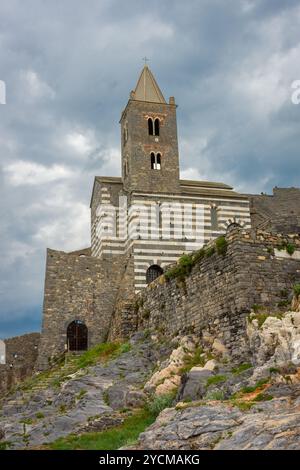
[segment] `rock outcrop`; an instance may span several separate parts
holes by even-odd
[[[232,405],[217,402],[213,402],[197,406],[192,405],[180,410],[175,408],[164,410],[154,424],[140,436],[138,449],[154,449],[221,450],[254,450],[271,449],[275,450],[282,449],[286,450],[299,449],[300,445],[300,395],[295,399],[284,397],[257,404],[248,412],[242,411]],[[300,392],[299,387],[296,394]]]

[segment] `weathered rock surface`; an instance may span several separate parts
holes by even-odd
[[[300,397],[298,389],[298,397],[291,400],[288,396],[257,404],[248,412],[242,411],[231,405],[215,402],[199,406],[192,405],[181,410],[177,410],[173,408],[164,410],[159,416],[155,423],[144,432],[140,436],[137,448],[142,449],[167,449],[206,450],[210,449],[221,450],[290,449],[300,449]]]
[[[145,385],[144,390],[147,392],[153,393],[157,395],[163,395],[171,392],[177,389],[181,381],[181,369],[185,364],[188,357],[193,355],[199,342],[199,338],[195,336],[191,335],[182,337],[179,341],[179,346],[173,350],[169,358],[161,364],[159,370],[154,373],[150,379]]]
[[[50,386],[43,390],[18,391],[3,403],[2,414],[0,418],[1,440],[9,443],[9,448],[16,449],[35,446],[50,442],[72,433],[85,432],[93,430],[102,430],[121,423],[119,410],[129,407],[134,408],[142,407],[146,396],[142,388],[159,360],[163,359],[166,348],[148,341],[136,341],[133,337],[131,351],[127,352],[105,364],[100,363],[69,376],[66,381],[55,388]]]
[[[290,362],[296,365],[300,365],[300,312],[288,312],[281,318],[273,316],[268,317],[260,327],[258,320],[253,317],[252,321],[248,322],[247,331],[250,346],[254,363],[265,368],[276,367]]]

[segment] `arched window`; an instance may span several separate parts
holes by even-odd
[[[156,169],[159,170],[161,169],[161,154],[159,153],[157,153],[156,158]]]
[[[69,324],[67,328],[67,343],[69,351],[82,351],[87,350],[88,346],[88,330],[86,326],[81,320],[75,320]]]
[[[155,136],[159,136],[160,128],[160,122],[158,118],[156,118],[154,122],[154,130]]]
[[[210,210],[211,216],[211,230],[218,230],[219,226],[218,225],[218,216],[217,207],[213,206]]]
[[[154,264],[149,267],[146,272],[146,280],[147,284],[148,284],[155,280],[155,279],[163,274],[163,269],[158,265]]]
[[[162,169],[161,168],[161,154],[159,153],[155,154],[154,152],[151,152],[151,169],[158,170]]]
[[[149,135],[153,135],[154,129],[153,122],[152,118],[148,118],[148,129]]]

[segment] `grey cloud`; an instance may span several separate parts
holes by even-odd
[[[142,57],[146,55],[151,59],[150,65],[166,97],[174,95],[178,104],[178,122],[182,171],[192,176],[231,183],[238,189],[249,192],[270,191],[274,185],[282,186],[299,185],[299,132],[300,106],[291,105],[290,96],[290,81],[300,78],[300,35],[299,28],[300,10],[298,1],[251,1],[191,0],[187,3],[178,0],[152,1],[91,0],[87,3],[71,0],[51,2],[11,0],[0,4],[0,35],[1,79],[7,83],[7,106],[0,105],[0,137],[1,153],[0,190],[1,242],[0,293],[1,297],[0,336],[36,329],[40,323],[45,253],[46,247],[69,250],[89,244],[88,209],[94,174],[117,175],[120,170],[119,153],[119,117],[142,66]],[[20,162],[31,163],[37,174],[52,174],[54,179],[34,185]],[[80,134],[87,139],[80,150],[69,136]],[[14,177],[8,168],[16,168],[19,174]],[[54,175],[64,167],[65,176]],[[24,184],[15,184],[24,175]]]

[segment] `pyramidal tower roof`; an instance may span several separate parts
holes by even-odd
[[[141,73],[134,91],[132,94],[132,99],[140,101],[143,101],[159,103],[166,103],[165,99],[152,73],[147,65],[145,65]]]

